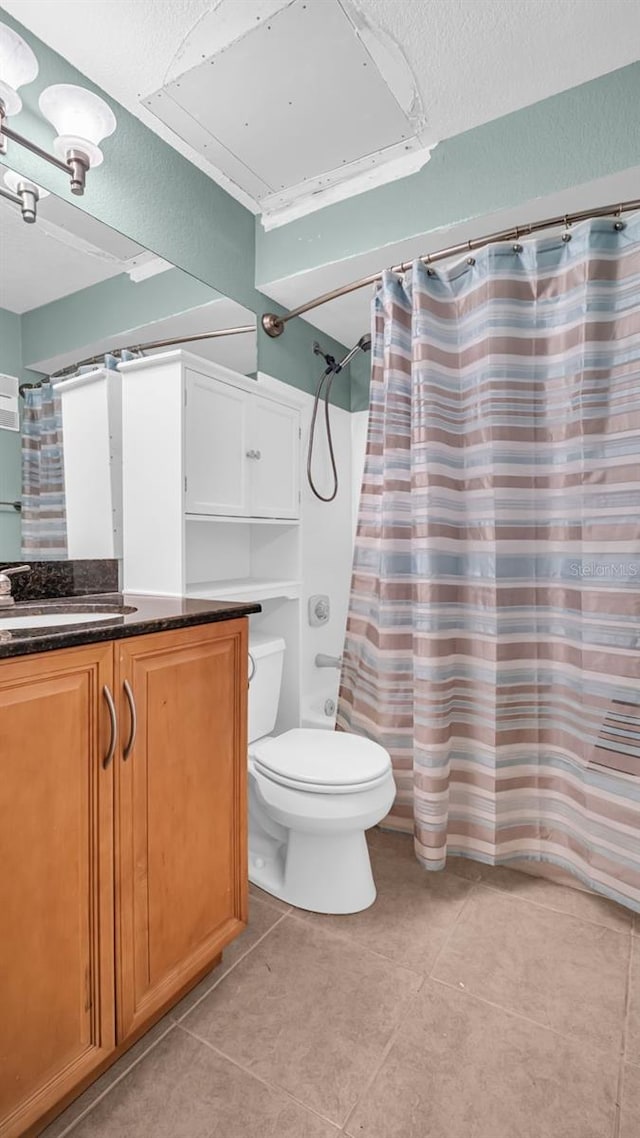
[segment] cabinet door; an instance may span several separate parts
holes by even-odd
[[[128,758],[119,758],[116,775],[117,812],[116,843],[118,1041],[122,1041],[212,963],[225,945],[241,931],[246,921],[247,887],[246,851],[247,685],[247,623],[245,619],[126,640],[119,643],[119,689],[125,750],[129,735],[130,714],[122,685],[129,683],[137,712],[137,734]]]
[[[186,410],[185,467],[186,479],[185,508],[187,513],[244,516],[250,514],[248,497],[247,422],[248,393],[228,384],[213,381],[190,370],[186,374]]]
[[[299,434],[300,422],[298,409],[258,396],[251,396],[251,410],[250,451],[259,456],[251,460],[250,512],[253,517],[272,517],[291,518],[299,516]]]
[[[103,696],[104,685],[112,686],[112,644],[106,644],[0,662],[0,1053],[0,1133],[6,1138],[23,1135],[30,1126],[100,1065],[114,1046],[113,927],[113,771],[102,767],[110,739],[110,722]]]

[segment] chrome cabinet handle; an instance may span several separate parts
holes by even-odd
[[[249,458],[258,460],[261,459],[261,454],[260,450],[251,449],[246,451],[246,457]]]
[[[103,760],[103,769],[107,769],[112,761],[117,743],[118,730],[117,729],[117,720],[115,704],[109,686],[105,684],[103,688],[103,693],[109,712],[111,728],[111,734],[110,741],[107,753]]]
[[[123,751],[123,760],[125,761],[129,758],[135,742],[137,731],[137,714],[134,696],[129,682],[125,679],[123,685],[124,691],[129,705],[131,721],[131,727],[129,739]]]

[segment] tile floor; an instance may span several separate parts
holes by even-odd
[[[427,874],[414,862],[411,839],[375,830],[369,836],[379,896],[371,910],[351,917],[324,917],[292,909],[253,889],[249,929],[226,951],[223,963],[43,1133],[46,1138],[305,1138],[595,1138],[637,1138],[640,1134],[640,919],[611,902],[510,870],[453,858],[444,874]]]

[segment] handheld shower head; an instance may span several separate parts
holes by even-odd
[[[327,366],[320,379],[315,392],[307,455],[307,475],[309,486],[313,493],[320,501],[329,502],[334,500],[338,492],[338,475],[332,437],[329,408],[330,391],[334,380],[356,355],[360,351],[368,353],[371,349],[371,334],[365,334],[359,340],[347,353],[343,359],[337,362],[334,357],[323,352],[318,342],[313,341],[313,352],[323,358]],[[326,436],[333,479],[333,489],[329,495],[324,495],[319,492],[313,480],[312,467],[316,424],[319,402],[324,390],[324,403]]]
[[[366,352],[370,351],[371,347],[371,334],[364,334],[354,346],[340,362],[339,365],[338,370],[340,370],[347,366],[359,351]]]

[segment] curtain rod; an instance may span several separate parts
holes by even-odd
[[[39,388],[51,378],[64,377],[75,373],[79,367],[101,362],[106,354],[114,354],[118,352],[129,351],[133,353],[146,351],[154,349],[179,345],[196,341],[214,339],[237,334],[245,334],[256,331],[256,324],[216,330],[212,332],[147,342],[129,347],[123,347],[103,352],[98,355],[76,362],[55,372],[44,380],[32,384],[24,383],[19,386],[19,394],[23,395],[24,390],[29,389]]]
[[[624,213],[640,209],[640,199],[628,201],[557,216],[495,232],[426,254],[392,267],[390,271],[398,273],[406,272],[417,259],[428,264],[454,256],[474,251],[493,243],[515,241],[544,229],[564,225],[568,227],[578,222],[612,214],[617,217]],[[381,281],[384,271],[380,271],[320,295],[280,316],[273,313],[265,313],[261,318],[262,329],[273,339],[282,335],[289,321],[331,301]]]

